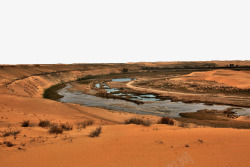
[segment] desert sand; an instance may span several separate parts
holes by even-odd
[[[245,89],[250,89],[250,76],[249,71],[242,71],[224,70],[213,70],[215,71],[201,72],[194,72],[186,76],[188,79],[201,80],[215,81],[217,82],[226,84],[226,85],[240,88]]]
[[[224,129],[204,128],[185,129],[163,125],[155,125],[149,128],[136,125],[104,125],[103,132],[99,138],[88,138],[88,128],[76,137],[73,137],[73,142],[64,142],[60,141],[54,144],[43,144],[30,148],[25,151],[21,151],[15,150],[11,152],[2,151],[1,158],[1,166],[89,166],[160,166],[164,167],[173,166],[249,166],[249,130]]]
[[[1,85],[0,88],[0,166],[23,166],[27,167],[40,166],[144,166],[163,166],[161,167],[179,166],[250,166],[250,144],[249,140],[250,134],[250,130],[246,129],[217,128],[193,126],[187,127],[182,127],[159,124],[154,124],[148,127],[140,125],[125,125],[124,120],[135,117],[143,119],[148,119],[155,123],[161,118],[149,115],[139,115],[90,107],[85,107],[74,104],[67,104],[47,99],[42,98],[43,91],[50,86],[65,81],[76,80],[76,79],[90,74],[95,75],[119,71],[118,67],[111,68],[102,66],[98,69],[91,66],[86,67],[83,65],[62,65],[52,66],[40,66],[30,67],[22,66],[6,67],[0,68]],[[73,130],[69,131],[65,131],[61,134],[50,134],[47,128],[38,127],[39,120],[48,120],[54,123],[68,123],[73,126]],[[102,124],[102,132],[99,137],[93,138],[89,137],[89,132]],[[82,128],[77,128],[77,123],[86,120],[93,120],[95,124]],[[20,130],[20,133],[14,136],[3,137],[4,131],[9,129],[16,130]],[[31,127],[21,127],[21,123],[25,120],[30,120]],[[6,140],[15,144],[11,147],[6,147]]]

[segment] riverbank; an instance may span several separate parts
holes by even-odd
[[[131,82],[127,84],[127,87],[135,90],[144,92],[160,94],[158,95],[165,97],[173,101],[181,101],[185,103],[204,103],[210,105],[214,104],[225,105],[229,105],[239,107],[250,107],[250,97],[248,96],[239,96],[219,94],[198,93],[191,93],[176,91],[170,90],[172,91],[161,90],[154,88],[149,87],[151,86],[138,86],[139,81],[131,81]],[[146,81],[149,82],[151,81]]]
[[[250,154],[249,133],[249,129],[214,128],[194,126],[193,124],[183,127],[159,124],[155,124],[159,119],[159,117],[150,115],[141,115],[90,107],[86,107],[75,104],[68,104],[42,98],[43,90],[59,82],[62,77],[66,81],[68,81],[81,76],[79,72],[77,76],[72,76],[70,72],[50,73],[37,76],[31,75],[40,71],[53,71],[51,64],[51,69],[39,67],[27,69],[26,67],[8,67],[5,69],[0,69],[1,82],[0,91],[0,166],[80,166],[164,166],[249,166],[250,162],[248,156]],[[59,125],[63,124],[72,126],[73,130],[64,130],[61,134],[49,133],[50,127],[42,127],[38,125],[41,120],[48,120],[51,124],[55,123]],[[124,121],[134,117],[150,121],[154,123],[150,126],[134,125],[125,125]],[[93,138],[89,137],[90,132],[101,125],[102,129],[100,136]],[[84,128],[78,126],[85,121],[93,120],[94,123]],[[30,121],[30,126],[26,127],[21,127],[24,121]],[[22,77],[26,75],[25,80],[17,76],[17,72]],[[16,70],[12,71],[8,68],[13,68]],[[14,83],[8,87],[9,82]],[[83,78],[86,73],[81,73]],[[64,70],[67,69],[67,65],[65,65]],[[6,136],[9,131],[11,135]],[[91,73],[90,69],[87,74]]]
[[[193,123],[201,126],[205,126],[246,129],[250,128],[250,113],[249,108],[244,108],[240,104],[244,103],[244,106],[249,104],[248,97],[244,95],[240,96],[225,95],[208,93],[189,93],[184,91],[182,92],[174,92],[149,88],[147,84],[141,84],[144,83],[153,83],[159,80],[158,76],[150,77],[149,73],[146,78],[146,80],[141,73],[139,78],[134,74],[121,74],[119,79],[109,78],[114,76],[107,75],[102,77],[83,80],[79,82],[72,82],[70,88],[63,89],[59,94],[64,97],[60,101],[68,103],[74,103],[86,106],[98,107],[102,108],[146,115],[146,114],[168,117],[172,117],[183,123]],[[180,80],[181,76],[168,76],[168,79]],[[129,103],[129,101],[136,102],[140,102],[140,105],[136,105]],[[216,88],[217,83],[212,83],[211,88]],[[103,98],[95,97],[101,93]],[[131,78],[124,78],[122,77],[130,75]],[[227,113],[227,110],[232,110],[230,114]],[[202,104],[204,98],[206,105]],[[163,98],[172,100],[160,100]],[[207,112],[196,112],[205,110]],[[195,98],[193,101],[191,97]],[[138,78],[135,80],[132,78]],[[242,107],[234,107],[236,106],[240,106]]]

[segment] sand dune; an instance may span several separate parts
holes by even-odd
[[[187,76],[188,79],[203,80],[214,81],[225,84],[229,86],[237,87],[243,89],[250,89],[250,76],[249,71],[242,71],[224,70],[213,70],[215,71],[201,72],[194,72],[188,75]]]
[[[89,129],[84,131],[72,142],[59,142],[55,144],[44,145],[33,147],[26,151],[15,151],[1,156],[0,166],[5,166],[72,166],[76,167],[81,166],[105,166],[109,167],[114,166],[155,166],[159,167],[182,166],[221,166],[250,166],[249,155],[250,151],[249,134],[249,130],[225,129],[203,128],[186,129],[164,125],[155,125],[151,127],[146,127],[134,125],[110,125],[108,126],[103,126],[103,134],[98,138],[90,138],[87,136]]]
[[[105,70],[92,67],[85,68],[81,65],[41,65],[37,66],[10,66],[0,68],[0,166],[6,167],[23,166],[27,167],[40,166],[108,166],[155,166],[159,167],[182,166],[250,166],[249,156],[250,154],[249,130],[210,128],[206,127],[192,128],[185,128],[174,126],[154,124],[149,127],[138,125],[123,125],[125,119],[136,117],[143,119],[149,119],[154,123],[158,121],[159,117],[147,115],[139,115],[96,108],[82,106],[74,104],[66,104],[42,98],[41,96],[44,89],[63,80],[68,81],[91,74],[95,75],[107,73],[114,71],[119,71],[120,65],[115,69],[111,69],[105,67]],[[237,76],[242,75],[250,75],[248,73],[229,71],[216,71],[218,72],[194,73],[188,77],[207,79],[213,79],[230,84],[235,84],[227,78],[237,79],[237,86],[246,87],[248,80],[241,81]],[[47,119],[54,123],[63,123],[68,122],[74,129],[57,135],[48,133],[48,128],[37,127],[38,121]],[[75,124],[80,121],[89,120],[95,120],[94,125],[89,126],[85,129],[78,129]],[[104,128],[99,138],[89,138],[89,132],[100,125]],[[3,136],[4,131],[10,127],[22,130],[15,136]],[[32,127],[21,127],[22,120],[30,120]],[[9,141],[16,145],[12,147],[7,147],[3,142]],[[62,71],[58,73],[52,73],[57,71]]]

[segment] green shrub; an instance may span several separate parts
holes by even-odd
[[[64,96],[62,96],[58,94],[58,90],[62,89],[62,88],[66,87],[66,84],[64,83],[60,83],[56,85],[54,85],[46,89],[45,90],[43,94],[43,98],[54,100],[57,100],[63,97]]]

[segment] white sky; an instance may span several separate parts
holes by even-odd
[[[0,64],[12,64],[69,63],[126,62],[151,61],[186,61],[209,60],[250,60],[250,0],[66,0],[0,0]]]

